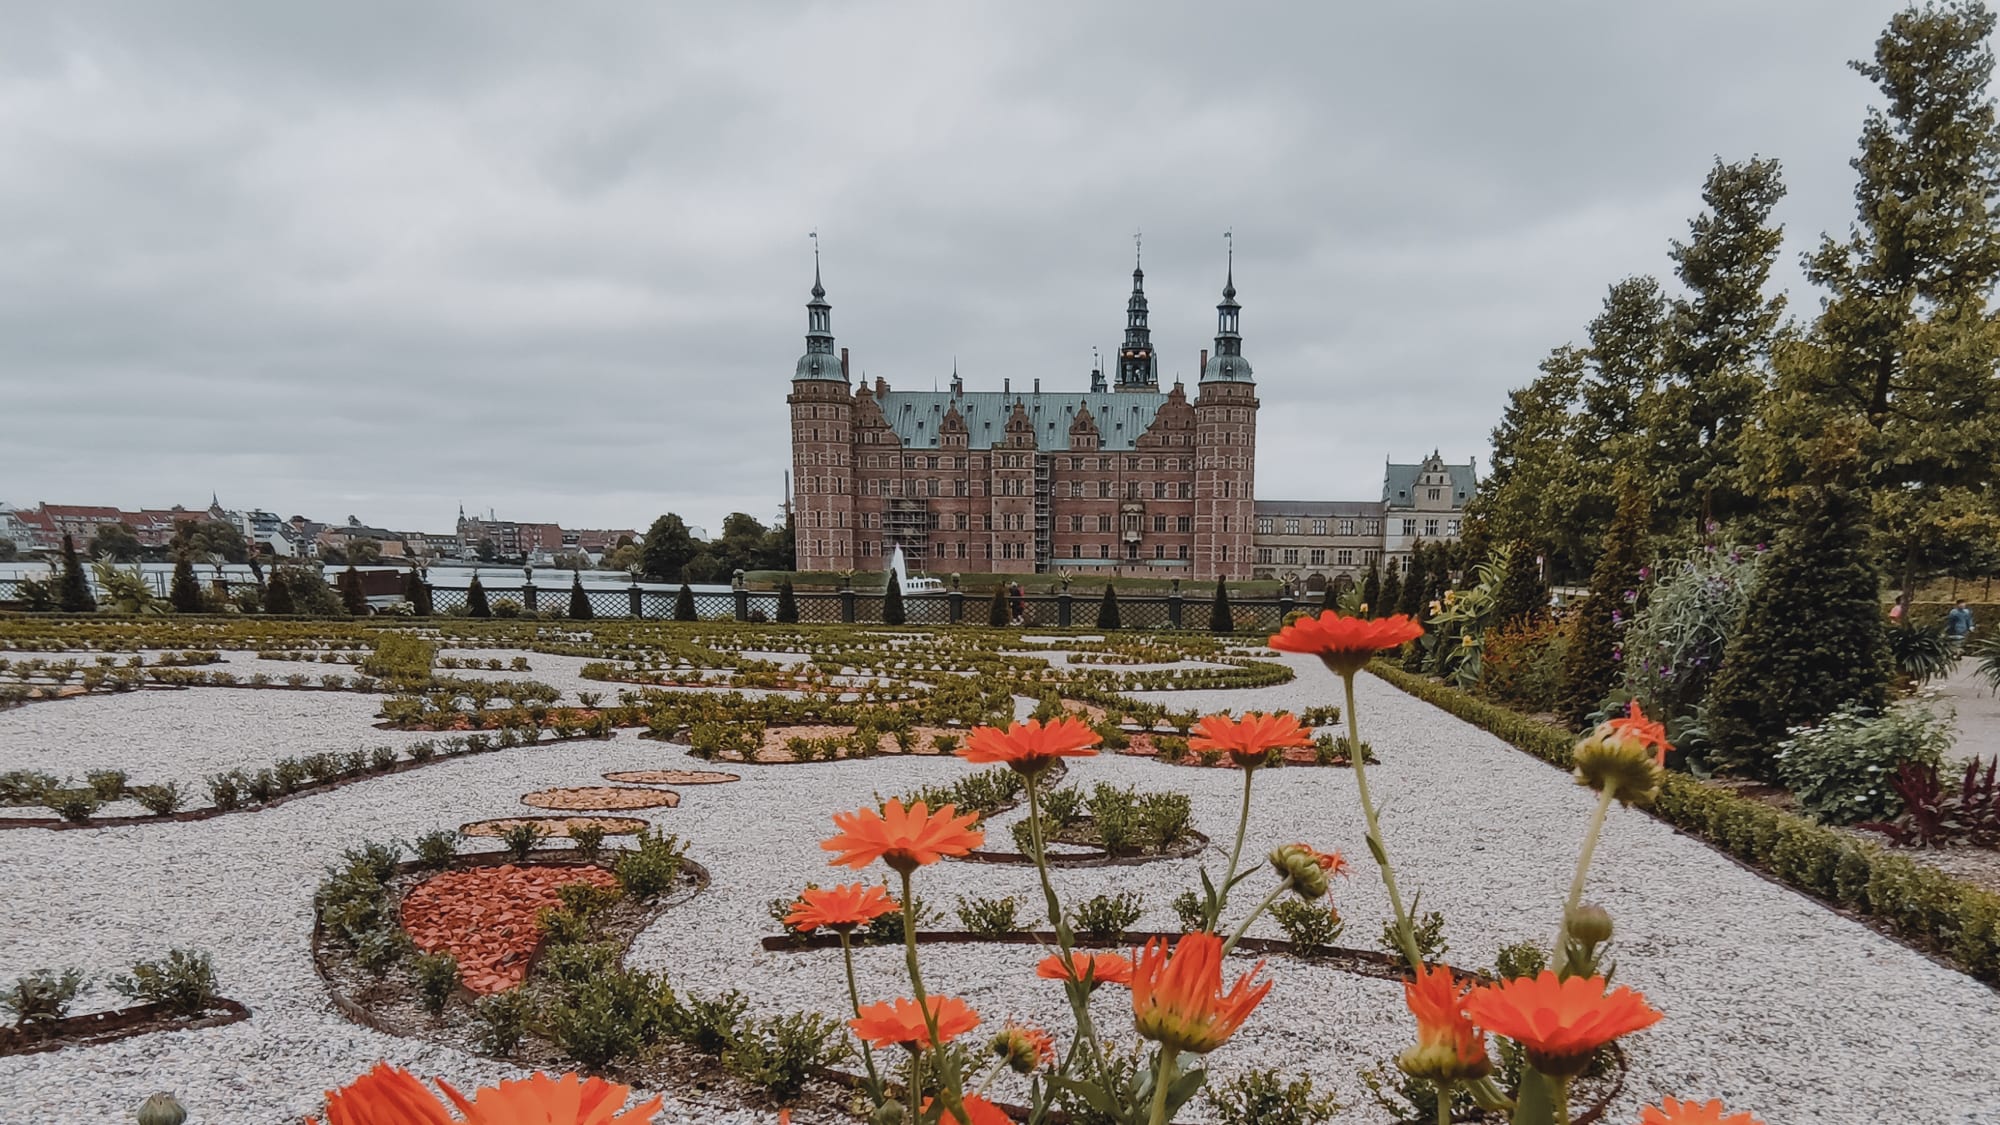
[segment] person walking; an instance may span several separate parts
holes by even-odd
[[[1023,589],[1019,583],[1013,583],[1010,591],[1012,599],[1013,609],[1012,616],[1014,625],[1019,626],[1025,624],[1026,609]]]
[[[1956,600],[1953,608],[1948,613],[1945,620],[1945,633],[1950,639],[1962,642],[1975,627],[1972,613],[1964,600]]]

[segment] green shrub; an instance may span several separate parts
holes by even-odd
[[[1495,972],[1500,979],[1507,980],[1536,976],[1548,966],[1548,954],[1542,947],[1530,940],[1502,946],[1495,957]]]
[[[1780,744],[1772,757],[1779,780],[1792,792],[1804,810],[1822,823],[1841,824],[1891,819],[1903,810],[1892,783],[1900,766],[1906,762],[1937,766],[1953,738],[1952,718],[1915,704],[1891,707],[1883,714],[1871,715],[1847,709],[1836,710],[1819,726],[1798,730]]]
[[[959,898],[956,913],[965,929],[975,934],[997,936],[1012,933],[1020,929],[1017,918],[1020,903],[1016,898],[1009,896],[1002,898]]]
[[[1228,634],[1234,631],[1233,614],[1225,582],[1218,578],[1211,606],[1209,626],[1210,631],[1217,634]]]
[[[174,948],[165,959],[136,962],[130,973],[112,979],[112,988],[121,995],[147,1003],[162,1005],[175,1014],[186,1016],[198,1015],[212,1008],[218,996],[212,962],[208,954]]]
[[[501,1056],[510,1055],[524,1036],[533,1007],[532,998],[526,989],[516,988],[481,998],[474,1003],[471,1017],[475,1040],[482,1050]]]
[[[1434,911],[1427,914],[1419,914],[1414,903],[1411,908],[1413,935],[1422,961],[1429,963],[1441,961],[1450,948],[1443,934],[1445,919],[1442,913]],[[1379,942],[1382,949],[1401,958],[1403,954],[1396,940],[1394,920],[1385,920]]]
[[[499,839],[509,857],[517,863],[525,861],[547,832],[539,822],[523,821],[506,827],[499,835]]]
[[[799,1013],[770,1019],[742,1021],[733,1031],[721,1054],[725,1071],[780,1102],[796,1095],[821,1069],[842,1063],[849,1054],[842,1022],[813,1013]]]
[[[1515,708],[1536,713],[1554,711],[1559,701],[1562,671],[1568,642],[1565,624],[1547,616],[1526,625],[1499,628],[1488,632],[1482,654],[1479,685],[1480,693]]]
[[[149,812],[158,816],[167,816],[179,810],[184,801],[184,793],[178,781],[160,784],[151,784],[134,787],[130,791],[132,797]]]
[[[1103,630],[1117,630],[1122,628],[1119,607],[1114,585],[1107,583],[1099,607],[1096,623],[1096,627]]]
[[[594,863],[599,859],[606,834],[604,828],[597,824],[583,824],[570,827],[569,836],[574,847],[581,858]]]
[[[1634,480],[1621,473],[1617,511],[1607,530],[1602,551],[1593,569],[1588,594],[1577,609],[1563,663],[1559,710],[1573,724],[1579,724],[1622,679],[1617,655],[1622,620],[1629,619],[1634,609],[1649,519],[1648,497]]]
[[[86,976],[80,969],[38,970],[15,979],[0,994],[0,1008],[12,1016],[17,1027],[31,1032],[63,1018],[85,984]]]
[[[61,779],[45,771],[19,769],[0,774],[0,806],[18,806],[42,804],[47,793],[62,786]]]
[[[1070,923],[1077,933],[1089,937],[1119,940],[1136,923],[1143,913],[1143,899],[1137,892],[1121,892],[1116,895],[1097,895],[1072,909]]]
[[[1344,921],[1330,902],[1308,902],[1288,897],[1272,905],[1271,914],[1293,944],[1294,952],[1304,956],[1316,956],[1330,953],[1344,931]]]
[[[659,1038],[664,1022],[668,992],[652,974],[614,970],[590,976],[553,999],[540,1014],[544,1031],[559,1051],[588,1070],[600,1070],[614,1061],[634,1059]]]
[[[1668,720],[1691,714],[1705,697],[1757,577],[1761,553],[1753,550],[1708,548],[1664,564],[1647,593],[1645,604],[1622,637],[1623,691],[1641,700],[1647,713]]]
[[[1280,1072],[1270,1069],[1252,1069],[1225,1080],[1208,1084],[1202,1094],[1220,1125],[1321,1125],[1334,1119],[1343,1108],[1331,1094],[1317,1094],[1311,1078],[1286,1079]]]
[[[729,1044],[748,1007],[747,999],[739,992],[732,990],[712,999],[679,996],[667,1011],[666,1016],[671,1034],[697,1050],[710,1055],[719,1055]]]
[[[1196,891],[1186,891],[1175,897],[1171,904],[1183,932],[1193,932],[1201,930],[1206,926],[1206,913],[1201,896]]]
[[[415,857],[426,868],[440,870],[449,866],[456,857],[459,834],[452,829],[430,831],[417,837],[414,846]]]
[[[437,653],[437,644],[416,634],[396,631],[382,631],[375,636],[373,649],[359,664],[366,674],[399,685],[424,681],[430,677]]]
[[[356,962],[373,977],[380,980],[412,953],[413,947],[406,933],[393,922],[385,921],[375,927],[353,935],[352,946]]]
[[[210,797],[215,806],[225,811],[233,810],[241,806],[244,796],[242,783],[243,775],[241,771],[213,774],[206,780]]]
[[[674,888],[686,856],[687,845],[674,835],[662,833],[657,829],[646,829],[636,837],[636,847],[621,852],[614,866],[614,873],[625,893],[638,901],[649,902]]]
[[[684,582],[677,591],[673,611],[673,619],[679,621],[693,621],[698,620],[696,604],[691,587]]]
[[[419,954],[412,959],[410,969],[419,996],[426,1011],[434,1018],[440,1017],[450,999],[457,992],[460,982],[460,971],[456,959],[447,953]]]
[[[128,776],[125,771],[113,769],[103,769],[88,771],[85,776],[86,783],[101,803],[119,800],[126,795]]]
[[[73,823],[84,823],[100,808],[101,799],[93,788],[63,788],[50,791],[43,797],[43,804],[64,820]]]

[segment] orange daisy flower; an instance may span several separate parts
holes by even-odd
[[[1763,1125],[1762,1121],[1749,1112],[1726,1113],[1724,1105],[1720,1100],[1698,1103],[1667,1097],[1659,1107],[1647,1107],[1642,1112],[1639,1125]]]
[[[976,1094],[966,1094],[960,1102],[965,1112],[963,1117],[954,1113],[948,1108],[942,1109],[938,1125],[1013,1125],[1012,1119],[1002,1110],[988,1099]],[[927,1112],[936,1099],[927,1097],[922,1104],[922,1109]]]
[[[1099,734],[1082,719],[1067,715],[1044,724],[1033,718],[1012,724],[1004,730],[989,726],[976,727],[955,754],[973,764],[1003,764],[1023,775],[1038,774],[1059,758],[1093,756],[1098,752],[1094,748],[1101,740]]]
[[[900,1045],[913,1051],[933,1046],[925,1013],[926,1007],[935,1021],[940,1042],[947,1042],[979,1025],[979,1016],[960,999],[929,995],[923,1008],[909,998],[864,1006],[849,1025],[860,1038],[880,1047]]]
[[[845,932],[901,908],[881,885],[856,883],[826,888],[807,888],[793,905],[783,922],[804,934],[823,927]]]
[[[1477,1080],[1492,1071],[1483,1033],[1478,1031],[1464,1012],[1464,1003],[1471,986],[1461,987],[1449,967],[1424,965],[1405,986],[1406,1004],[1418,1023],[1418,1043],[1400,1056],[1397,1063],[1406,1073],[1442,1082]]]
[[[1273,650],[1317,655],[1334,673],[1349,677],[1362,668],[1376,652],[1397,647],[1422,635],[1423,626],[1403,614],[1375,619],[1342,616],[1332,612],[1324,612],[1316,616],[1305,616],[1294,621],[1268,640]]]
[[[325,1091],[325,1125],[456,1125],[449,1110],[423,1082],[407,1071],[379,1061],[374,1067],[339,1090]],[[318,1125],[319,1118],[308,1118],[308,1125]]]
[[[1136,1028],[1140,1035],[1175,1050],[1207,1054],[1227,1041],[1271,989],[1273,981],[1253,982],[1264,962],[1239,978],[1231,990],[1222,991],[1222,938],[1212,933],[1195,932],[1182,935],[1169,955],[1164,939],[1153,939],[1136,955],[1131,985]]]
[[[539,1072],[527,1079],[500,1082],[497,1086],[480,1088],[469,1101],[442,1080],[439,1084],[466,1118],[465,1125],[522,1125],[545,1122],[556,1125],[645,1125],[653,1121],[664,1105],[660,1095],[626,1112],[618,1112],[630,1097],[630,1088],[594,1077],[583,1078],[571,1073],[555,1079]]]
[[[1606,721],[1601,733],[1603,737],[1625,739],[1656,750],[1655,764],[1664,765],[1666,754],[1673,749],[1667,738],[1664,725],[1645,716],[1639,701],[1635,699],[1630,702],[1629,715]]]
[[[860,869],[880,858],[896,871],[907,874],[919,866],[932,863],[944,856],[962,856],[984,843],[985,834],[973,828],[979,816],[975,813],[956,816],[953,805],[945,805],[933,814],[921,800],[906,808],[893,798],[878,812],[868,808],[832,817],[840,832],[822,843],[822,849],[838,853],[830,864]]]
[[[1651,1007],[1639,993],[1625,986],[1606,992],[1606,981],[1602,976],[1563,978],[1546,969],[1538,977],[1513,979],[1475,989],[1466,999],[1465,1011],[1477,1026],[1520,1043],[1534,1067],[1554,1077],[1573,1076],[1586,1068],[1593,1052],[1620,1036],[1648,1027],[1662,1018],[1662,1013]]]
[[[989,1051],[998,1058],[1005,1060],[1009,1068],[1020,1074],[1028,1074],[1038,1067],[1053,1063],[1055,1054],[1052,1036],[1046,1031],[1037,1028],[1008,1024],[989,1042]]]
[[[1102,984],[1131,985],[1133,970],[1132,962],[1118,953],[1093,953],[1072,952],[1069,960],[1083,981],[1093,989]],[[1074,979],[1060,955],[1052,955],[1039,962],[1036,975],[1042,979],[1067,981]]]
[[[1225,714],[1206,716],[1198,721],[1188,741],[1189,748],[1199,751],[1224,751],[1240,768],[1251,769],[1263,765],[1271,751],[1312,745],[1312,730],[1301,726],[1295,716],[1289,713],[1266,714],[1249,711],[1239,720],[1232,720]]]

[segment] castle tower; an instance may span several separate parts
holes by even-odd
[[[1148,321],[1148,303],[1143,289],[1144,273],[1135,255],[1132,292],[1128,300],[1127,324],[1118,357],[1116,390],[1157,392],[1159,388],[1156,356],[1151,342]]]
[[[855,534],[852,441],[853,404],[844,356],[836,354],[816,245],[814,282],[809,303],[806,348],[796,365],[792,391],[787,400],[791,413],[796,548],[795,565],[799,570],[836,570],[854,568]]]
[[[1231,246],[1213,353],[1203,371],[1194,407],[1196,426],[1195,531],[1196,571],[1233,579],[1247,579],[1252,573],[1254,520],[1254,471],[1257,400],[1251,365],[1241,354],[1240,310],[1233,281],[1233,250]]]

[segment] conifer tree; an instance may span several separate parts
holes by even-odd
[[[1362,583],[1362,599],[1364,606],[1364,616],[1371,617],[1384,616],[1386,612],[1382,604],[1384,589],[1379,566],[1371,561]]]
[[[486,591],[475,570],[466,592],[467,615],[474,618],[491,618],[492,613]]]
[[[594,610],[589,598],[581,584],[580,571],[573,572],[573,583],[566,615],[573,620],[589,620],[594,618]]]
[[[412,615],[420,617],[427,617],[432,615],[434,608],[430,589],[421,572],[413,567],[405,573],[403,593],[403,597],[410,604]]]
[[[907,622],[900,581],[893,569],[889,574],[883,600],[882,612],[884,625],[902,625]]]
[[[1219,634],[1227,634],[1234,631],[1233,613],[1224,579],[1218,578],[1211,610],[1210,631]]]
[[[1011,613],[1008,605],[1006,585],[1003,581],[995,586],[989,609],[989,625],[998,628],[1007,627],[1011,621]]]
[[[1380,608],[1373,616],[1388,616],[1401,612],[1400,607],[1402,588],[1400,569],[1391,564],[1382,580]]]
[[[1117,630],[1121,628],[1121,615],[1114,584],[1107,582],[1098,610],[1096,627],[1105,630]]]
[[[56,607],[64,613],[86,613],[95,612],[97,605],[71,534],[65,532],[61,552],[62,565]]]
[[[683,581],[677,592],[674,609],[673,619],[679,621],[697,621],[698,617],[695,599],[690,586]]]
[[[1630,617],[1634,608],[1625,595],[1637,589],[1650,516],[1645,493],[1628,475],[1619,481],[1619,505],[1593,572],[1588,594],[1578,609],[1565,655],[1561,693],[1561,713],[1572,726],[1580,726],[1621,680],[1617,651],[1619,624]]]
[[[1428,586],[1429,548],[1420,540],[1413,543],[1402,582],[1396,611],[1407,616],[1421,619],[1424,615],[1424,596]]]
[[[783,580],[778,587],[775,620],[780,623],[797,623],[799,619],[797,603],[793,583],[789,580]]]
[[[1766,780],[1773,776],[1773,752],[1790,727],[1815,724],[1844,704],[1879,710],[1887,701],[1891,667],[1878,573],[1869,549],[1868,509],[1862,499],[1834,488],[1813,487],[1799,507],[1793,524],[1780,534],[1763,564],[1738,628],[1732,633],[1707,701],[1709,735],[1720,763]]]
[[[369,606],[360,575],[353,565],[349,564],[339,577],[339,586],[343,605],[350,616],[366,616],[370,611]]]
[[[1490,621],[1493,628],[1509,628],[1531,624],[1547,613],[1547,591],[1543,583],[1534,549],[1526,540],[1516,541],[1506,552],[1500,583],[1495,592]]]
[[[271,615],[289,616],[297,612],[291,580],[291,567],[278,567],[273,569],[267,581],[264,597],[264,612]]]
[[[169,601],[175,613],[194,614],[204,611],[200,586],[195,576],[192,561],[186,553],[180,553],[175,560],[169,592]]]

